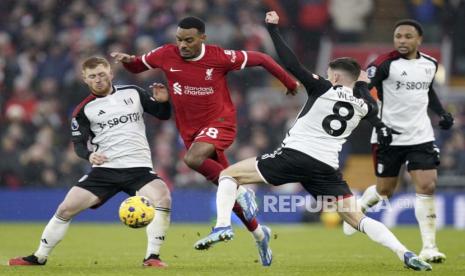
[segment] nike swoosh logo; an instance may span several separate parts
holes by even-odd
[[[170,72],[174,72],[183,71],[181,70],[170,68]]]

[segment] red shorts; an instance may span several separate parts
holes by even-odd
[[[235,124],[228,123],[222,122],[211,122],[211,123],[202,128],[194,135],[188,139],[184,139],[184,142],[187,149],[190,148],[191,144],[195,142],[203,142],[211,144],[215,146],[216,151],[223,151],[227,149],[234,141],[236,134],[236,128]]]

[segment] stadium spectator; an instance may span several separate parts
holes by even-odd
[[[299,48],[297,49],[300,56],[302,56],[304,65],[308,63],[309,69],[314,69],[316,65],[316,60],[320,47],[320,41],[322,36],[328,29],[328,24],[330,18],[328,8],[328,0],[298,0],[299,4],[297,16],[298,36],[297,35]]]
[[[440,0],[407,0],[408,5],[408,9],[410,13],[410,17],[420,22],[425,30],[424,41],[428,43],[429,42],[435,42],[440,41],[441,37],[441,26],[442,14],[444,7],[446,1]]]
[[[461,77],[465,76],[465,28],[462,27],[465,26],[465,0],[452,0],[446,2],[444,16],[443,33],[448,35],[448,36],[452,41],[452,71],[451,73]]]
[[[329,8],[329,12],[334,29],[336,33],[335,38],[337,42],[343,42],[355,43],[360,41],[364,32],[366,31],[368,18],[372,11],[374,4],[372,0],[330,0]]]

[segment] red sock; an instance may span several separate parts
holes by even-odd
[[[252,232],[258,227],[258,222],[256,218],[250,221],[247,221],[243,215],[242,208],[236,201],[234,207],[233,206],[233,211],[239,218],[251,233]]]
[[[217,185],[218,185],[218,180],[220,173],[224,168],[221,164],[216,161],[212,159],[206,159],[197,171],[206,177],[210,181]],[[247,228],[251,232],[255,230],[258,226],[258,222],[255,217],[252,221],[247,221],[243,215],[242,209],[240,205],[236,202],[233,208],[233,211],[239,218]],[[219,159],[227,164],[227,160],[223,154]]]
[[[206,179],[212,182],[216,185],[218,185],[218,179],[221,172],[224,168],[221,164],[216,161],[212,159],[206,159],[202,164],[197,170],[199,173],[206,177]]]
[[[198,169],[197,171],[201,174],[206,177],[206,179],[212,182],[216,185],[218,185],[218,181],[221,171],[229,166],[229,163],[223,151],[218,151],[216,152],[216,156],[213,160],[212,158],[206,159]]]
[[[216,161],[219,163],[225,168],[229,167],[229,163],[227,159],[225,153],[224,155],[224,151],[217,151],[216,154],[217,154]]]

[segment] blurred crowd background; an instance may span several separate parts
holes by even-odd
[[[465,89],[465,0],[414,0],[410,1],[394,0],[263,0],[140,0],[78,0],[70,1],[48,0],[1,0],[0,6],[0,188],[17,189],[28,187],[70,187],[90,169],[89,163],[75,156],[70,139],[70,116],[73,109],[90,93],[81,79],[80,61],[84,58],[95,55],[106,56],[116,50],[140,55],[166,43],[173,43],[177,22],[186,15],[194,15],[206,20],[208,43],[218,44],[224,48],[262,51],[276,57],[273,46],[263,23],[266,10],[276,10],[281,17],[280,26],[287,40],[305,65],[314,70],[323,48],[319,45],[346,45],[373,43],[391,44],[393,23],[399,19],[410,17],[420,21],[425,27],[425,44],[449,49],[441,59],[450,61],[446,78],[437,91],[445,107],[454,115],[456,123],[451,131],[442,131],[435,127],[437,142],[441,149],[440,187],[464,187],[465,165],[464,115]],[[238,136],[235,143],[227,152],[231,163],[277,147],[305,100],[305,96],[289,98],[283,96],[284,88],[263,69],[248,69],[229,74],[230,89],[238,111]],[[174,125],[174,120],[160,122],[148,116],[146,123],[155,168],[173,189],[211,186],[203,177],[186,167],[182,160],[185,150]],[[145,88],[155,81],[164,82],[164,75],[156,70],[135,75],[126,72],[121,65],[114,65],[115,84],[136,84]],[[369,127],[362,127],[361,133],[349,141],[342,154],[343,161],[359,155],[369,157]],[[372,165],[362,164],[366,175],[373,175]],[[433,124],[437,126],[437,117],[432,115]]]

